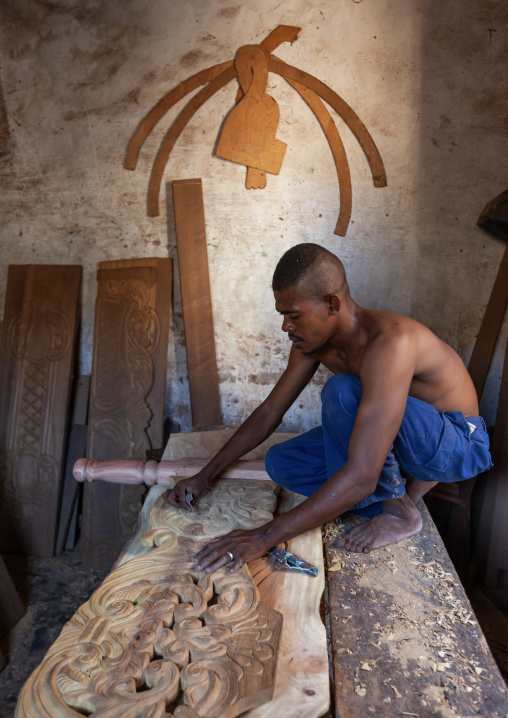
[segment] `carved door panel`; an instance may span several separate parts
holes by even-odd
[[[98,290],[96,306],[87,450],[88,456],[103,459],[135,458],[144,459],[147,448],[161,446],[162,438],[172,275],[172,260],[155,258],[101,263],[98,273]],[[141,507],[144,488],[93,484],[85,486],[81,546],[83,561],[88,568],[109,570],[128,537]]]
[[[79,293],[82,270],[81,266],[27,265],[11,265],[9,270],[0,355],[0,548],[3,552],[49,556],[53,556],[57,527],[61,484],[62,464],[73,361]]]

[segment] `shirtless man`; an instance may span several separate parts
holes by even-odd
[[[276,268],[272,283],[277,311],[283,316],[282,328],[292,342],[287,368],[267,398],[260,404],[212,460],[194,477],[183,480],[163,495],[173,507],[196,510],[184,501],[189,490],[197,500],[206,490],[210,481],[226,467],[266,439],[280,424],[284,415],[314,375],[320,363],[334,373],[322,390],[322,426],[271,448],[266,456],[266,470],[274,481],[308,497],[302,504],[255,530],[237,530],[208,543],[196,556],[197,568],[209,572],[231,562],[231,573],[276,545],[319,526],[351,510],[371,519],[355,528],[340,543],[347,551],[366,552],[401,540],[420,531],[423,520],[415,504],[436,482],[467,479],[491,467],[484,421],[479,417],[476,391],[462,361],[455,351],[419,322],[391,312],[363,309],[352,300],[342,263],[336,256],[315,244],[299,244],[284,254]],[[401,468],[407,479],[405,488],[401,478]]]

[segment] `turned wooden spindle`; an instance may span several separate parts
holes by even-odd
[[[171,486],[181,478],[192,476],[196,474],[207,464],[208,460],[197,458],[185,458],[178,461],[162,461],[158,463],[154,461],[143,462],[138,460],[121,460],[103,461],[81,458],[75,462],[73,470],[74,478],[79,482],[92,482],[96,480],[130,485],[137,484]],[[242,479],[271,480],[264,468],[264,460],[257,461],[236,461],[220,473],[220,477]]]

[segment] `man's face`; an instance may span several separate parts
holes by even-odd
[[[301,351],[305,356],[312,356],[322,348],[328,340],[331,332],[330,317],[328,306],[325,301],[303,299],[294,287],[285,290],[274,292],[276,309],[283,317],[282,331],[287,332],[289,338],[295,347]]]

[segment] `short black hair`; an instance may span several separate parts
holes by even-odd
[[[346,291],[348,287],[344,267],[338,257],[328,250],[314,243],[301,243],[286,251],[279,261],[275,269],[272,281],[272,291],[282,291],[303,283],[304,279],[309,279],[308,293],[314,296],[324,296],[335,291]]]

